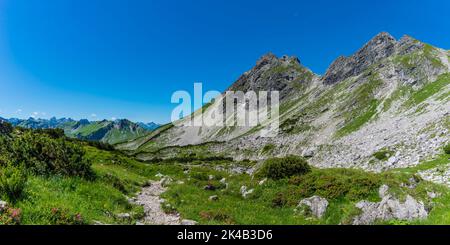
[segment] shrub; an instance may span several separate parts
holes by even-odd
[[[307,173],[311,171],[311,167],[310,167],[305,159],[297,156],[288,156],[283,158],[272,158],[265,161],[263,165],[258,171],[256,175],[259,177],[267,177],[273,179],[281,179],[289,177],[296,175],[302,175]]]
[[[445,150],[443,151],[447,154],[450,154],[450,143],[446,145],[445,145],[443,149]]]
[[[26,169],[36,174],[43,175],[49,175],[76,176],[88,178],[94,177],[90,162],[84,157],[85,153],[84,149],[78,144],[70,142],[62,138],[54,139],[46,134],[37,134],[30,131],[27,131],[15,139],[12,144],[12,157],[15,163],[23,163]]]
[[[226,211],[222,210],[215,210],[213,211],[201,211],[200,214],[199,214],[202,219],[212,221],[216,221],[223,222],[227,224],[233,224],[234,222],[234,220],[232,218]]]
[[[1,195],[6,197],[9,201],[15,201],[21,198],[27,181],[27,177],[25,173],[22,168],[16,167],[11,164],[8,164],[0,170],[0,191]]]
[[[376,158],[381,161],[386,160],[391,156],[393,155],[393,151],[383,150],[381,151],[376,152],[372,155]]]
[[[62,138],[65,137],[65,134],[63,129],[58,129],[60,128],[54,129],[50,129],[50,128],[48,129],[36,129],[35,131],[36,133],[45,134],[51,138],[54,139]]]
[[[0,134],[10,134],[13,130],[13,128],[11,124],[0,120]]]

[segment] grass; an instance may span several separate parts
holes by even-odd
[[[414,190],[400,185],[404,183],[408,183],[408,179],[414,177],[416,173],[404,172],[368,173],[360,170],[346,169],[315,169],[311,172],[302,176],[296,176],[279,180],[268,180],[262,185],[258,185],[259,179],[254,179],[248,175],[230,175],[226,173],[208,169],[202,169],[206,174],[215,176],[215,180],[197,179],[188,174],[183,178],[186,184],[182,185],[172,185],[163,195],[173,209],[177,210],[184,218],[196,220],[203,224],[349,224],[354,216],[361,212],[354,206],[359,200],[379,201],[378,192],[379,186],[386,183],[390,188],[391,193],[401,199],[408,195],[428,203],[427,191],[435,191],[441,193],[448,193],[447,188],[422,180]],[[301,215],[294,209],[302,198],[318,195],[327,198],[329,206],[323,218],[319,219]],[[226,176],[227,188],[222,187],[212,191],[203,190],[203,186],[207,184],[219,186],[218,179]],[[254,189],[253,193],[245,199],[240,193],[240,188],[245,185],[249,189]],[[213,195],[218,195],[218,201],[212,201],[208,199]],[[442,220],[429,221],[429,223],[446,221]],[[437,209],[436,213],[443,212]],[[444,208],[449,208],[446,203]],[[431,217],[435,217],[433,212]]]
[[[351,133],[359,129],[371,119],[374,117],[377,112],[377,107],[379,103],[377,100],[373,99],[370,103],[369,107],[366,110],[366,111],[356,117],[349,122],[343,127],[339,129],[336,133],[336,137],[341,137]]]
[[[405,102],[405,106],[409,107],[413,105],[417,105],[428,99],[428,98],[441,91],[442,89],[450,84],[450,73],[446,73],[441,75],[440,75],[436,81],[429,83],[425,85],[420,89],[412,93],[409,99]]]

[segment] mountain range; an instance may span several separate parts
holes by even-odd
[[[114,144],[138,138],[152,131],[159,127],[159,125],[155,123],[141,123],[143,122],[135,123],[125,119],[120,119],[112,121],[107,120],[97,121],[90,121],[86,119],[76,120],[69,118],[62,118],[58,119],[54,117],[47,119],[39,119],[31,117],[27,119],[20,119],[16,118],[4,119],[0,118],[0,120],[6,121],[15,126],[34,129],[62,128],[67,136],[80,139],[92,141],[100,141],[105,143]]]
[[[450,52],[422,42],[406,35],[398,40],[386,32],[382,32],[369,41],[350,57],[341,56],[336,59],[322,76],[314,73],[302,64],[298,58],[286,56],[278,57],[271,53],[265,55],[258,60],[253,68],[242,75],[227,90],[280,91],[280,132],[277,137],[270,138],[260,137],[261,130],[266,129],[269,122],[264,122],[255,127],[238,127],[176,126],[168,124],[143,137],[117,145],[118,149],[130,151],[143,161],[158,157],[173,157],[185,152],[199,151],[204,154],[233,156],[235,160],[261,160],[276,156],[297,155],[308,157],[311,164],[318,167],[348,167],[376,171],[417,165],[422,160],[432,158],[440,152],[444,144],[449,141],[450,119]],[[195,113],[190,117],[180,120],[180,125],[184,125],[193,117],[195,121],[198,117]],[[203,107],[203,114],[213,113],[214,106]],[[386,152],[386,158],[375,157],[381,152]]]

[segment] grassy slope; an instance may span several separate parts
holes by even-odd
[[[177,210],[185,218],[197,220],[202,224],[329,224],[350,223],[352,217],[359,213],[353,204],[362,199],[377,201],[378,187],[383,183],[388,184],[393,192],[401,198],[408,194],[426,202],[426,191],[434,191],[443,194],[435,202],[428,220],[413,222],[423,224],[450,224],[450,194],[448,188],[423,181],[414,189],[399,186],[404,183],[418,171],[431,168],[448,163],[448,155],[443,154],[438,159],[424,163],[414,168],[394,170],[381,174],[367,173],[359,170],[343,169],[313,169],[313,172],[300,178],[294,178],[275,181],[270,179],[263,185],[258,184],[259,180],[245,174],[230,174],[224,171],[213,170],[215,166],[224,164],[219,161],[206,162],[198,161],[189,164],[189,173],[182,172],[188,167],[176,163],[156,164],[148,164],[137,161],[118,153],[102,151],[92,147],[86,147],[88,157],[93,163],[93,169],[98,177],[93,181],[83,180],[78,178],[46,177],[31,177],[26,188],[27,197],[13,205],[23,210],[23,224],[52,224],[52,208],[64,209],[73,214],[80,213],[89,225],[95,222],[128,224],[144,215],[142,208],[128,203],[125,196],[133,196],[141,187],[144,182],[150,179],[156,179],[155,174],[160,173],[171,176],[175,181],[163,195],[170,207],[164,207],[169,211]],[[297,213],[294,209],[301,198],[317,195],[327,197],[330,203],[327,213],[322,219],[309,218]],[[246,200],[241,195],[239,191],[242,185],[256,189]],[[116,218],[117,214],[126,212],[133,215],[133,221],[127,221]],[[207,191],[202,188],[209,184],[219,188],[214,191]],[[226,188],[218,180],[225,178],[230,187]],[[218,195],[219,200],[214,202],[207,199],[213,195]],[[248,163],[234,163],[248,168]],[[213,180],[209,180],[209,175],[215,176]],[[186,184],[177,184],[178,179]]]
[[[96,180],[90,181],[77,178],[65,177],[30,177],[25,191],[27,196],[13,205],[22,209],[23,215],[22,224],[53,224],[51,210],[54,208],[65,210],[70,214],[80,213],[85,221],[90,224],[99,221],[105,223],[119,223],[126,224],[131,222],[115,218],[118,213],[129,213],[133,214],[133,221],[143,215],[142,207],[129,204],[125,195],[132,196],[140,189],[142,184],[149,179],[155,178],[155,174],[159,172],[167,174],[173,174],[181,172],[180,168],[176,166],[169,166],[147,165],[115,153],[103,151],[90,147],[86,147],[87,151],[87,157],[93,161],[93,168],[97,176]]]

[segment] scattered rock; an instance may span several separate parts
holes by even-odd
[[[297,207],[297,210],[302,209],[304,210],[306,205],[307,210],[308,214],[310,212],[312,215],[318,218],[321,218],[325,213],[329,203],[326,199],[318,196],[312,196],[312,197],[301,200]]]
[[[357,208],[361,209],[362,213],[358,216],[353,219],[353,224],[358,225],[364,225],[371,224],[377,220],[381,220],[385,221],[394,219],[399,220],[403,220],[410,221],[416,219],[423,219],[427,217],[428,213],[423,202],[418,201],[409,195],[406,198],[405,202],[401,202],[388,193],[387,195],[387,191],[380,188],[379,192],[382,200],[376,203],[367,201],[362,201],[356,204]],[[386,187],[382,186],[383,189]],[[383,196],[380,194],[385,194]]]
[[[386,185],[382,185],[379,189],[379,195],[382,199],[383,198],[388,195],[388,193],[389,187]]]
[[[225,184],[226,184],[226,178],[222,178],[220,181],[220,183]]]
[[[164,175],[160,173],[158,173],[154,176],[160,178],[164,177]]]
[[[207,185],[203,187],[204,190],[208,190],[212,191],[216,190],[216,187],[210,184]]]
[[[184,219],[181,221],[181,225],[189,226],[192,225],[196,225],[199,223],[193,220]]]
[[[8,207],[8,203],[4,201],[0,200],[0,212],[2,212],[4,210]]]
[[[214,180],[214,176],[213,175],[209,175],[208,178],[210,180]]]
[[[304,150],[302,154],[302,156],[306,158],[310,158],[314,156],[315,154],[315,149],[313,148],[308,148]]]
[[[254,191],[254,189],[247,190],[247,187],[245,186],[241,186],[240,191],[241,194],[243,198],[247,198],[248,196],[249,195],[253,193]]]
[[[163,187],[167,187],[170,183],[172,183],[173,180],[169,177],[167,176],[163,177],[161,180],[161,184]]]
[[[267,178],[262,179],[264,180],[259,181],[259,184],[260,186],[264,184],[267,180]]]
[[[214,196],[210,196],[209,199],[211,201],[217,201],[219,199],[217,195],[212,195]]]
[[[124,220],[129,220],[131,219],[131,215],[128,213],[121,213],[117,215],[117,218]]]

